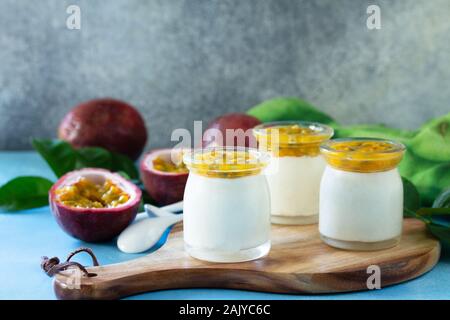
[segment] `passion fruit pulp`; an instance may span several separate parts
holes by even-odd
[[[81,177],[78,181],[71,185],[63,187],[57,190],[56,193],[60,202],[68,206],[83,208],[107,208],[116,207],[127,202],[129,200],[130,196],[109,179],[105,180],[102,184],[97,184],[86,178]]]
[[[67,173],[54,184],[49,193],[50,203],[53,214],[59,225],[70,235],[82,240],[89,242],[107,241],[116,236],[132,222],[138,211],[142,195],[140,189],[132,183],[119,175],[103,169],[87,168]]]
[[[160,206],[166,205],[180,201],[183,199],[184,191],[188,176],[188,170],[183,163],[181,151],[177,151],[170,149],[156,149],[144,155],[140,165],[141,178],[147,191],[153,200]],[[172,161],[172,151],[174,152],[173,157],[180,161]]]

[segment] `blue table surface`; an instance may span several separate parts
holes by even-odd
[[[124,254],[117,249],[114,242],[99,244],[88,244],[70,237],[59,228],[52,216],[48,207],[41,208],[12,213],[0,212],[0,299],[55,299],[50,278],[42,272],[39,266],[41,255],[56,256],[64,259],[71,250],[81,246],[90,246],[97,255],[101,264],[107,264],[121,262],[141,256],[141,254]],[[133,296],[126,299],[301,299],[305,300],[320,299],[450,299],[450,248],[444,246],[440,260],[433,270],[418,278],[402,284],[392,286],[377,290],[341,294],[321,295],[298,295],[274,294],[235,290],[217,289],[186,289],[157,291]],[[46,164],[35,152],[0,152],[0,184],[4,183],[10,179],[22,175],[33,175],[46,177],[55,181],[54,176]],[[84,255],[80,255],[78,261],[85,264],[90,264],[89,259]]]

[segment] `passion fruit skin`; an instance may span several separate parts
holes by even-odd
[[[227,146],[250,147],[256,148],[257,144],[256,140],[251,133],[247,136],[244,136],[240,139],[234,137],[233,141],[227,141],[226,136],[226,129],[231,129],[236,130],[241,128],[244,132],[255,127],[257,125],[261,124],[260,120],[252,116],[242,113],[229,113],[218,117],[213,120],[208,126],[203,136],[202,143],[202,147],[212,146],[213,142],[217,146]],[[214,141],[214,133],[207,129],[215,129],[220,131],[223,137],[223,142],[218,141]]]
[[[58,137],[68,142],[75,148],[86,147],[101,147],[113,152],[121,153],[135,160],[141,155],[147,140],[147,130],[143,119],[139,112],[132,106],[122,101],[108,98],[91,100],[80,104],[76,106],[64,117],[59,126],[58,131]]]
[[[49,192],[49,201],[52,212],[58,224],[68,234],[78,239],[88,242],[99,242],[111,240],[127,227],[135,218],[139,208],[142,195],[141,190],[136,186],[118,175],[107,170],[94,168],[88,168],[75,171],[69,172],[58,180],[52,187]],[[56,200],[56,190],[63,185],[67,179],[74,176],[82,176],[88,172],[107,176],[126,184],[135,195],[135,199],[122,206],[111,208],[78,208],[67,206]]]
[[[144,155],[140,164],[140,174],[146,190],[154,201],[159,205],[162,206],[174,203],[183,200],[184,191],[188,176],[188,172],[182,173],[160,171],[153,168],[152,160],[161,155],[165,155],[170,157],[171,149],[156,149]]]

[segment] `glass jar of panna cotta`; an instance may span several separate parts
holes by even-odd
[[[189,175],[184,194],[184,235],[185,249],[192,257],[202,260],[214,262],[239,262],[253,260],[266,255],[270,249],[270,196],[266,179],[262,172],[267,165],[270,158],[268,154],[260,152],[255,149],[245,148],[219,147],[215,148],[193,150],[184,154],[183,160],[189,170]]]
[[[254,134],[258,142],[258,148],[262,151],[268,151],[271,155],[271,160],[266,171],[271,197],[271,222],[278,224],[312,224],[318,222],[320,181],[326,164],[320,152],[319,147],[321,143],[329,139],[333,134],[333,129],[323,124],[299,121],[281,121],[262,124],[254,128]]]
[[[330,246],[350,250],[378,250],[394,246],[399,242],[402,230],[403,214],[403,185],[397,167],[403,156],[405,149],[404,145],[393,141],[364,138],[351,138],[349,139],[337,139],[326,142],[321,147],[321,151],[328,163],[321,182],[320,197],[320,214],[319,229],[322,240]]]

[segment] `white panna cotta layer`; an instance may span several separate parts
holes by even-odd
[[[343,241],[360,242],[376,242],[389,240],[400,236],[402,229],[403,205],[403,190],[401,178],[397,169],[381,172],[364,173],[343,171],[327,166],[322,178],[320,192],[320,204],[319,227],[320,234],[326,237]]]
[[[233,261],[233,254],[237,254],[237,259],[243,260],[240,252],[266,244],[267,253],[270,247],[270,197],[266,179],[263,174],[233,178],[227,178],[207,177],[190,172],[185,190],[184,201],[184,240],[191,254],[198,258],[202,259],[202,252],[207,252],[206,260],[214,260],[214,253],[218,255],[217,261],[227,259]]]
[[[267,180],[269,185],[271,200],[271,211],[273,216],[285,216],[289,217],[304,216],[311,216],[319,214],[319,199],[320,183],[326,164],[325,160],[321,155],[313,157],[309,156],[291,157],[293,156],[276,157],[272,157],[271,161],[266,170],[267,174]]]

